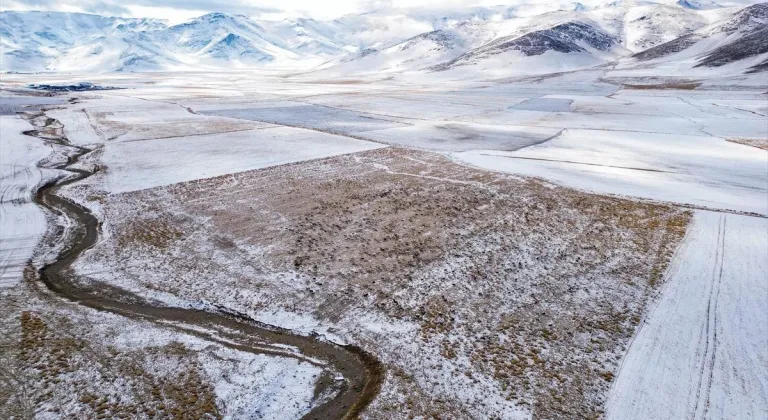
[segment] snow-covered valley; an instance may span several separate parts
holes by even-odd
[[[765,419],[768,415],[768,74],[765,70],[768,6],[735,7],[689,2],[629,2],[480,7],[463,10],[389,9],[327,21],[264,21],[215,12],[176,26],[157,20],[39,12],[0,12],[3,75],[0,81],[0,338],[0,414],[9,418],[154,418],[166,415],[199,418],[450,418]]]

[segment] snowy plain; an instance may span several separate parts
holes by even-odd
[[[162,378],[181,377],[195,368],[164,354],[165,348],[177,349],[181,346],[192,355],[192,362],[200,366],[206,382],[210,384],[223,417],[264,419],[301,417],[311,410],[316,401],[313,391],[315,382],[324,371],[322,367],[295,358],[251,353],[216,345],[193,334],[82,307],[63,305],[49,296],[43,299],[22,281],[26,267],[42,251],[47,249],[41,242],[48,227],[45,213],[32,199],[35,190],[48,180],[63,175],[62,171],[42,168],[41,163],[64,158],[63,149],[23,132],[36,128],[18,115],[0,115],[0,268],[0,299],[3,303],[2,344],[6,350],[2,353],[4,368],[11,369],[11,380],[18,374],[27,375],[25,381],[35,376],[29,372],[15,372],[21,367],[5,365],[15,343],[22,340],[17,336],[19,319],[30,312],[54,324],[59,316],[67,320],[55,331],[66,336],[64,340],[87,339],[89,346],[84,353],[71,356],[70,363],[77,364],[76,372],[63,380],[57,378],[55,388],[47,388],[37,407],[37,418],[67,418],[87,416],[82,410],[78,394],[72,391],[72,382],[85,381],[93,391],[120,401],[137,397],[131,383],[123,379],[104,382],[104,374],[115,366],[98,358],[127,353],[139,354],[136,360],[147,373]],[[67,123],[63,131],[81,144],[99,145],[101,139],[84,112],[55,109],[47,112]],[[15,111],[31,111],[65,102],[59,98],[22,97],[19,101],[6,101],[20,106]],[[24,390],[24,398],[39,392],[36,383]],[[7,405],[0,405],[0,413],[9,414]],[[210,332],[202,328],[203,335]]]
[[[457,159],[480,167],[545,178],[561,184],[596,192],[638,197],[719,209],[740,211],[768,215],[768,169],[766,165],[768,153],[734,144],[717,137],[576,129],[567,129],[560,135],[544,143],[513,152],[481,150],[455,154]]]
[[[108,167],[105,189],[113,193],[132,191],[177,183],[305,160],[385,147],[381,144],[287,127],[277,127],[217,134],[111,143],[104,146],[103,161]],[[168,165],[169,159],[174,161],[174,165]]]
[[[81,14],[0,12],[4,35],[1,68],[13,70],[95,71],[91,73],[3,74],[0,99],[0,337],[0,364],[23,361],[6,350],[29,344],[30,315],[50,323],[49,331],[87,338],[90,353],[146,355],[165,347],[192,353],[144,360],[151,375],[171,379],[200,366],[226,418],[299,418],[317,403],[318,378],[338,373],[289,358],[219,348],[216,333],[200,325],[180,331],[44,299],[25,269],[31,257],[48,249],[44,214],[30,196],[54,172],[38,169],[53,148],[62,160],[61,149],[21,133],[32,127],[14,113],[41,110],[61,123],[70,142],[95,149],[77,165],[96,169],[94,175],[59,192],[88,207],[101,222],[99,241],[72,266],[84,283],[113,285],[168,305],[237,313],[293,332],[361,346],[387,365],[382,388],[363,418],[429,418],[444,411],[459,418],[542,418],[675,419],[768,419],[768,75],[765,43],[768,3],[739,8],[754,1],[666,0],[555,2],[447,10],[389,8],[330,21],[291,19],[273,22],[214,12],[176,26],[152,19],[123,19]],[[88,388],[117,399],[137,395],[121,380],[106,380],[82,355],[78,374],[57,376],[53,391],[38,380],[38,418],[75,417],[91,413],[70,386],[73,375],[88,379]],[[90,82],[119,89],[47,95],[29,84]],[[38,350],[51,355],[61,341],[49,338]],[[278,345],[278,354],[301,356],[298,348]]]
[[[4,115],[0,117],[0,258],[0,288],[13,286],[17,284],[26,265],[38,246],[38,242],[46,229],[46,219],[42,210],[32,202],[33,191],[44,179],[43,171],[36,164],[51,153],[51,149],[39,140],[22,134],[26,130],[33,129],[31,125],[17,116]]]
[[[423,78],[386,80],[372,79],[364,83],[325,83],[312,75],[277,80],[268,74],[246,78],[235,73],[189,87],[196,75],[149,74],[50,76],[10,75],[9,79],[21,82],[87,79],[128,89],[77,94],[78,102],[50,111],[49,115],[62,121],[66,135],[76,144],[98,145],[105,170],[87,181],[108,196],[298,162],[388,147],[410,147],[442,154],[463,165],[533,177],[587,191],[728,211],[768,215],[768,151],[726,141],[730,138],[768,139],[765,99],[759,79],[747,77],[717,82],[740,85],[739,90],[715,89],[686,91],[662,89],[635,90],[610,81],[611,69],[554,75],[543,79],[434,82]],[[766,232],[765,218],[697,211],[690,232],[666,276],[657,303],[629,349],[608,399],[609,418],[663,418],[662,410],[698,418],[762,418],[767,394],[764,372],[748,363],[766,365],[760,337],[764,335],[766,299],[764,287],[768,272],[764,260],[766,243],[758,237]],[[706,333],[702,314],[713,285],[698,283],[704,274],[724,267],[716,328]],[[317,319],[276,311],[250,314],[264,321],[302,332],[328,332]],[[721,218],[727,221],[728,252],[718,254],[716,229]],[[405,327],[369,321],[372,337],[384,330]],[[493,404],[523,418],[526,413],[500,399]],[[462,379],[478,395],[494,382],[473,383]],[[646,369],[649,358],[665,368]],[[724,344],[713,348],[715,330]],[[712,378],[699,374],[702,365]]]

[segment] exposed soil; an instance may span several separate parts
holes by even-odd
[[[768,139],[750,138],[726,138],[727,141],[748,146],[749,146],[768,151]]]
[[[668,82],[670,83],[652,84],[623,84],[623,89],[640,90],[693,90],[701,86],[701,83],[695,82],[690,83],[674,82]]]
[[[96,172],[72,167],[93,149],[71,145],[61,133],[60,124],[41,113],[25,115],[25,118],[37,128],[26,134],[72,149],[67,161],[51,168],[69,171],[74,176],[49,182],[37,190],[35,201],[46,209],[69,218],[74,225],[55,261],[39,269],[40,279],[49,290],[66,299],[94,309],[111,312],[131,318],[156,322],[182,324],[178,328],[189,334],[194,334],[223,346],[247,352],[292,357],[315,364],[320,360],[324,362],[320,365],[344,376],[344,381],[323,381],[315,390],[316,395],[336,392],[334,397],[316,406],[305,418],[352,418],[358,415],[378,393],[383,375],[383,367],[374,356],[353,345],[342,346],[318,338],[294,334],[287,330],[255,322],[241,314],[229,312],[223,309],[216,313],[163,306],[122,289],[100,283],[85,284],[73,275],[71,266],[84,251],[92,247],[97,241],[100,229],[99,222],[87,208],[60,197],[55,193],[62,187],[83,180]],[[299,349],[301,354],[285,351],[285,345]],[[191,326],[198,326],[210,332],[204,332]]]

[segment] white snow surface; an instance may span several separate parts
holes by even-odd
[[[547,142],[512,152],[481,150],[458,153],[454,155],[462,161],[485,168],[545,178],[561,184],[596,192],[623,195],[689,204],[698,206],[763,214],[768,216],[768,152],[732,143],[717,137],[595,130],[567,129],[559,136]]]
[[[43,212],[31,199],[34,188],[44,180],[43,171],[37,167],[37,162],[49,155],[52,150],[39,139],[23,135],[22,132],[34,128],[18,116],[0,116],[0,288],[15,286],[21,279],[24,268],[36,249],[39,240],[46,229],[46,218]]]
[[[647,316],[624,358],[607,403],[607,419],[626,420],[665,419],[768,419],[768,219],[702,211],[697,211],[683,244],[672,261],[658,302]]]
[[[103,139],[94,128],[84,110],[55,109],[46,111],[46,115],[57,120],[63,124],[64,134],[71,143],[76,145],[83,146],[101,143]]]
[[[104,188],[111,193],[132,191],[267,167],[277,165],[384,147],[385,145],[313,131],[287,127],[277,127],[229,133],[111,143],[105,144],[102,161],[108,166]]]

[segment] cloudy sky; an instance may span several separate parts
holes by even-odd
[[[549,4],[556,2],[606,3],[610,0],[377,0],[0,0],[0,10],[34,10],[80,12],[114,16],[135,17],[150,17],[167,19],[173,23],[178,23],[199,15],[213,11],[244,14],[253,17],[268,19],[277,19],[300,16],[318,19],[332,19],[348,13],[359,13],[389,7],[410,7],[415,6],[449,8],[482,5],[531,3]],[[730,5],[756,3],[763,0],[715,0],[722,5]],[[655,0],[657,1],[674,3],[675,0]],[[711,0],[694,0],[704,2]]]
[[[481,0],[298,0],[0,0],[0,10],[36,10],[82,12],[114,16],[149,17],[168,19],[175,23],[213,11],[244,14],[248,16],[275,19],[292,16],[312,17],[318,19],[332,19],[348,13],[359,13],[387,7],[404,7],[416,5],[425,6],[453,6],[458,7],[484,4],[489,2]],[[490,3],[500,3],[498,0]]]

